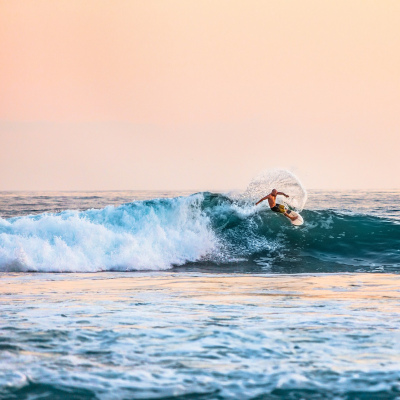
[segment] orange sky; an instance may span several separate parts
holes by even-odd
[[[400,106],[400,0],[304,0],[300,1],[208,0],[0,0],[0,190],[203,189],[244,188],[252,177],[265,168],[284,167],[293,170],[309,188],[399,188]]]

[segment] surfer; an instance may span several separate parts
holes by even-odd
[[[290,216],[291,210],[287,210],[283,204],[277,204],[276,201],[276,196],[278,195],[282,195],[288,198],[289,196],[283,192],[279,192],[275,189],[274,188],[271,192],[271,193],[259,200],[256,204],[257,205],[263,201],[268,200],[269,205],[272,211],[284,214],[286,217],[293,221],[297,219],[298,218],[297,214],[296,216]]]

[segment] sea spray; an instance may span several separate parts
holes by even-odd
[[[277,203],[285,203],[292,208],[300,212],[305,206],[307,199],[307,192],[298,178],[290,171],[283,169],[271,169],[263,171],[254,177],[241,197],[250,201],[255,202],[270,193],[274,189],[289,195],[289,198],[285,198],[281,196],[277,196]]]

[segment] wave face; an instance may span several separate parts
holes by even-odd
[[[400,224],[396,221],[368,215],[354,214],[343,214],[330,210],[312,211],[307,209],[302,212],[305,222],[304,226],[295,228],[282,216],[265,209],[257,208],[242,200],[233,200],[226,196],[206,192],[184,197],[131,202],[117,207],[112,206],[84,211],[67,211],[4,219],[0,219],[0,271],[80,272],[140,270],[160,270],[178,266],[188,269],[212,268],[213,272],[223,272],[233,268],[241,272],[269,272],[273,273],[367,271],[400,271]]]

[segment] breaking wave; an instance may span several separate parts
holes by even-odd
[[[307,210],[302,212],[306,224],[300,227],[293,227],[285,217],[271,212],[265,207],[256,207],[245,198],[236,199],[220,194],[204,192],[184,197],[131,202],[117,207],[112,206],[84,211],[66,211],[59,213],[49,213],[0,220],[0,271],[80,272],[146,270],[161,270],[179,266],[189,267],[205,265],[212,266],[216,272],[222,272],[228,264],[251,270],[258,268],[276,273],[286,273],[316,271],[400,271],[400,227],[398,222],[370,215],[352,214],[343,214],[330,210],[317,211]]]

